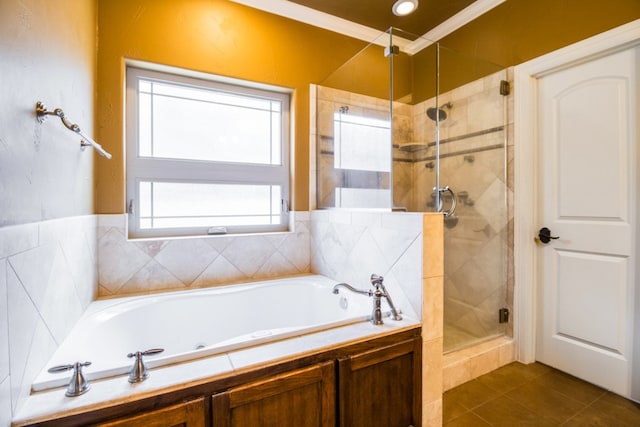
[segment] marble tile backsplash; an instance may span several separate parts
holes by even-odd
[[[45,365],[55,350],[68,333],[90,302],[94,299],[97,286],[97,261],[96,238],[97,217],[89,215],[0,228],[0,426],[9,425],[11,415],[28,394],[32,380]]]
[[[375,273],[381,275],[385,278],[384,282],[396,305],[409,315],[419,318],[422,314],[422,213],[399,213],[338,210],[311,211],[311,249],[313,253],[311,271],[342,282],[346,282],[357,288],[370,289],[370,274]]]
[[[98,225],[99,283],[99,296],[110,296],[196,288],[301,274],[310,272],[310,229],[308,212],[296,212],[291,214],[295,225],[293,232],[262,235],[230,236],[210,236],[198,238],[139,240],[126,240],[126,215],[99,215]]]

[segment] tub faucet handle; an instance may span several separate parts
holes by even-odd
[[[373,287],[374,286],[377,288],[384,284],[383,283],[384,278],[381,276],[374,273],[375,274],[371,274],[370,280]]]
[[[146,356],[158,354],[164,351],[164,349],[158,348],[142,351],[136,351],[136,352],[127,354],[128,358],[135,358],[134,364],[129,374],[128,381],[133,384],[144,381],[149,375],[148,370],[145,365],[142,358],[144,356]]]
[[[87,361],[88,362],[77,362],[73,364],[55,366],[48,369],[48,373],[58,373],[73,369],[73,373],[65,394],[66,396],[71,397],[80,396],[89,390],[90,386],[82,372],[83,367],[91,365],[91,362]]]

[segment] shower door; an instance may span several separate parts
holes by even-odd
[[[509,246],[510,218],[507,203],[510,186],[507,181],[507,120],[508,78],[503,67],[449,50],[436,43],[393,29],[330,75],[317,90],[316,156],[317,178],[317,208],[354,207],[416,212],[448,211],[445,221],[444,248],[445,253],[444,302],[444,349],[450,351],[512,332],[508,317],[512,307],[508,289],[511,254]],[[359,140],[362,150],[346,150],[345,141]],[[361,159],[380,159],[376,167],[358,164]],[[384,152],[385,140],[392,141],[388,151]]]
[[[457,70],[488,70],[487,64],[441,47],[439,51],[439,91],[435,103],[425,110],[428,120],[436,119],[436,142],[440,145],[434,156],[435,167],[428,169],[439,192],[434,189],[426,202],[444,213],[444,258],[445,266],[444,289],[444,352],[460,349],[511,332],[507,329],[512,303],[507,299],[509,260],[509,227],[507,203],[508,186],[506,170],[507,139],[506,122],[507,91],[504,84],[508,80],[505,69],[487,74],[459,86],[453,72]]]

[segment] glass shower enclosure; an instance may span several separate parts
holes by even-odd
[[[512,224],[509,205],[507,112],[509,97],[508,73],[504,68],[478,58],[470,57],[432,42],[396,29],[390,29],[316,86],[316,203],[318,208],[344,208],[377,209],[411,212],[442,212],[445,230],[444,352],[461,349],[491,338],[511,333],[510,323],[512,276],[510,245]]]

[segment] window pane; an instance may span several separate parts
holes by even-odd
[[[373,208],[388,209],[390,205],[391,195],[390,190],[380,189],[343,188],[339,187],[335,189],[335,206],[343,208]]]
[[[147,200],[151,201],[153,196],[152,195],[152,182],[141,182],[139,186],[140,200]],[[148,218],[153,216],[152,205],[151,203],[142,203],[140,207],[140,217],[146,217]]]
[[[141,80],[138,83],[138,89],[140,93],[151,93],[152,85],[151,81]]]
[[[165,84],[153,82],[153,94],[140,94],[140,136],[139,155],[145,157],[156,157],[180,159],[281,165],[280,140],[281,107],[280,101],[267,100],[260,98],[226,93],[212,90]],[[148,110],[152,112],[152,121],[143,120]],[[143,105],[146,96],[151,98],[149,105]]]
[[[139,156],[145,157],[149,157],[153,155],[152,147],[153,145],[151,129],[152,117],[151,96],[147,94],[141,93],[138,99],[138,118],[139,128],[138,141],[139,139],[138,148]]]
[[[389,121],[366,117],[347,115],[340,113],[335,113],[334,118],[335,167],[339,169],[366,170],[373,171],[390,172],[391,162],[391,137]]]
[[[280,114],[272,114],[271,122],[271,135],[272,141],[281,141],[281,118]],[[281,164],[281,148],[280,144],[272,144],[271,164]]]
[[[271,104],[272,100],[256,97],[204,88],[193,87],[175,84],[156,82],[152,82],[152,93],[159,95],[164,95],[169,97],[180,98],[203,101],[213,103],[223,104],[263,110],[268,112],[271,108]]]
[[[276,185],[256,185],[234,184],[200,183],[151,182],[140,182],[140,197],[141,203],[140,228],[206,227],[211,226],[256,225],[281,224],[281,188]]]
[[[227,227],[230,233],[269,232],[288,229],[288,215],[283,215],[285,207],[283,200],[289,199],[289,153],[288,146],[290,93],[264,85],[258,89],[254,84],[235,79],[211,77],[199,79],[184,75],[177,69],[175,74],[127,67],[127,134],[127,197],[136,207],[129,222],[129,237],[153,237],[203,234],[213,226]]]

